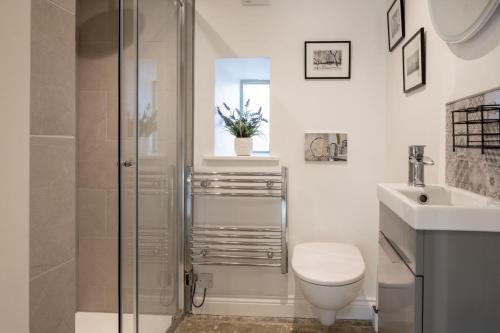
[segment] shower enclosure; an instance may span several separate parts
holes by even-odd
[[[184,171],[192,159],[192,144],[191,65],[193,6],[192,0],[121,0],[119,8],[119,165],[119,270],[118,295],[119,333],[145,332],[158,333],[174,329],[184,312],[184,178]]]

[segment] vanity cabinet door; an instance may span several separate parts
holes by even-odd
[[[378,288],[378,305],[379,333],[422,333],[422,292],[423,278],[419,276],[415,276],[402,259],[387,240],[381,232],[379,238]]]

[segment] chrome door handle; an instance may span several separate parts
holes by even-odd
[[[124,167],[129,168],[134,166],[135,164],[136,163],[132,160],[124,160],[126,161],[122,161],[121,164]]]

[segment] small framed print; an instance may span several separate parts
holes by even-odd
[[[351,41],[307,41],[305,44],[305,79],[350,79],[351,71]]]
[[[405,35],[405,24],[404,5],[403,0],[395,0],[390,7],[387,13],[387,21],[388,37],[389,51],[393,51],[396,46],[404,39]]]
[[[348,148],[348,137],[347,133],[331,132],[325,132],[321,133],[305,133],[305,161],[309,162],[313,161],[320,162],[347,162],[348,158],[347,154]]]
[[[424,28],[421,28],[403,47],[403,84],[404,92],[407,93],[412,91],[426,84],[426,60]]]

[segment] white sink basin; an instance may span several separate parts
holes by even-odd
[[[387,206],[413,228],[417,230],[443,230],[500,232],[500,202],[490,198],[467,191],[445,185],[429,185],[423,188],[413,187],[403,184],[379,184],[377,190],[379,201]]]

